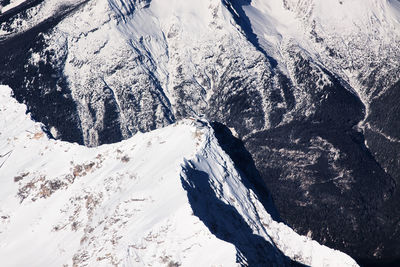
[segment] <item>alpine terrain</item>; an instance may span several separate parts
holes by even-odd
[[[0,102],[1,128],[1,159],[2,177],[0,189],[0,258],[3,266],[213,266],[299,266],[303,264],[317,266],[358,266],[355,261],[343,253],[327,248],[308,238],[297,234],[285,224],[275,221],[266,208],[271,208],[272,204],[270,199],[263,197],[266,193],[252,186],[252,181],[237,169],[233,162],[220,146],[213,129],[207,122],[199,120],[183,120],[168,127],[144,134],[138,134],[123,142],[91,148],[47,138],[40,124],[34,122],[25,114],[26,108],[10,97],[11,89],[1,86]]]
[[[40,266],[69,264],[79,266],[117,265],[126,266],[162,265],[203,266],[219,265],[280,266],[302,264],[316,266],[352,266],[357,264],[346,253],[363,266],[396,266],[400,261],[400,0],[0,0],[0,85],[0,121],[0,259],[10,266]]]

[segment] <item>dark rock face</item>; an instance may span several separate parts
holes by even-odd
[[[237,263],[243,266],[289,266],[304,267],[306,266],[291,260],[278,249],[274,247],[263,238],[253,233],[253,231],[238,213],[236,209],[215,197],[215,193],[210,186],[208,174],[202,171],[190,167],[191,162],[187,162],[184,171],[185,177],[181,177],[182,186],[187,192],[189,201],[194,213],[207,227],[212,233],[220,239],[233,244],[237,250]]]
[[[17,100],[26,104],[28,110],[32,115],[34,119],[43,123],[47,128],[56,127],[59,133],[58,138],[68,141],[73,142],[83,143],[79,122],[76,105],[72,98],[66,81],[61,72],[65,59],[67,53],[66,49],[61,50],[61,54],[53,50],[43,51],[44,45],[44,41],[42,33],[49,31],[71,12],[73,12],[74,6],[62,11],[56,16],[46,20],[25,32],[17,34],[5,40],[0,40],[0,51],[8,51],[0,53],[0,61],[3,65],[0,69],[0,83],[8,85],[13,88],[14,95]],[[39,61],[37,65],[27,64],[32,53],[41,53],[46,60]],[[0,17],[0,21],[9,16],[5,14]],[[13,16],[5,23],[11,23]],[[23,11],[22,14],[16,13],[22,16],[26,15]],[[14,10],[10,10],[10,14],[13,14]]]
[[[240,171],[247,179],[243,181],[247,188],[251,188],[257,194],[258,198],[275,221],[282,221],[273,202],[272,195],[268,190],[256,166],[251,154],[250,154],[241,140],[233,136],[231,131],[223,124],[216,122],[212,122],[211,125],[212,126],[216,137],[220,146],[234,162],[236,169]]]
[[[357,131],[355,126],[364,116],[364,107],[357,97],[345,89],[335,78],[331,76],[332,84],[324,86],[322,90],[318,89],[316,81],[318,77],[312,77],[312,65],[306,60],[298,58],[295,77],[298,83],[307,88],[311,103],[315,103],[315,112],[309,116],[299,116],[289,123],[278,125],[268,130],[256,130],[258,127],[242,129],[240,122],[252,119],[261,123],[257,102],[253,102],[249,112],[224,112],[224,123],[241,133],[245,146],[253,157],[256,166],[272,195],[276,206],[282,219],[301,234],[308,234],[323,244],[339,249],[357,258],[368,258],[368,255],[394,259],[400,256],[395,246],[391,246],[391,242],[399,242],[398,223],[400,213],[386,208],[398,202],[395,192],[396,183],[390,174],[386,172],[364,143],[365,139],[363,133]],[[233,111],[246,107],[245,100],[236,101],[227,97],[222,105]],[[293,102],[292,96],[286,98]],[[258,99],[251,96],[245,98]],[[291,95],[289,90],[285,95]],[[393,239],[388,244],[388,238]]]
[[[372,102],[370,109],[371,109],[370,113],[367,119],[368,125],[366,132],[366,137],[368,146],[373,155],[386,171],[398,181],[400,181],[400,174],[398,171],[400,167],[400,159],[398,156],[400,153],[400,109],[399,101],[400,97],[400,80],[390,88],[383,94]]]
[[[1,0],[0,3],[0,5],[5,6],[9,4],[10,4],[10,0]]]
[[[262,50],[242,7],[252,1],[223,1],[255,51],[242,55],[236,49],[220,44],[216,56],[216,66],[209,67],[209,61],[203,60],[208,72],[200,68],[198,77],[189,76],[184,64],[177,66],[172,92],[175,104],[170,103],[162,84],[154,74],[156,68],[141,67],[154,62],[137,48],[134,62],[124,62],[113,67],[110,75],[126,68],[134,73],[129,79],[121,81],[120,90],[106,81],[93,78],[93,84],[86,85],[90,89],[81,94],[88,99],[86,117],[93,121],[93,130],[98,136],[97,144],[113,143],[128,137],[138,131],[148,131],[197,113],[204,114],[211,120],[222,148],[231,156],[238,168],[248,176],[260,191],[273,198],[277,210],[276,215],[302,235],[308,234],[321,243],[343,251],[365,263],[377,264],[394,262],[400,258],[400,218],[398,185],[400,178],[400,82],[395,83],[374,98],[367,111],[360,99],[349,90],[349,85],[296,49],[286,49],[290,76],[280,71],[278,62]],[[69,47],[65,45],[56,50],[48,49],[43,33],[51,34],[57,24],[81,6],[65,7],[54,16],[22,33],[0,39],[0,55],[0,82],[11,87],[17,100],[26,104],[34,119],[40,121],[49,129],[58,129],[56,138],[88,145],[85,137],[90,129],[83,129],[79,103],[73,96],[70,85],[63,72]],[[3,29],[11,28],[15,18],[27,16],[26,11],[43,1],[30,1],[1,15],[0,22]],[[370,77],[370,88],[380,83],[383,77]],[[142,8],[147,8],[151,1],[132,1]],[[40,54],[40,60],[34,64],[29,63],[34,53]],[[366,128],[362,131],[356,125],[366,117]],[[133,14],[135,6],[126,6],[126,14]],[[233,138],[227,127],[235,130],[239,139]],[[134,63],[140,67],[140,72],[133,68]],[[142,38],[139,43],[145,48]]]
[[[390,195],[385,196],[387,199],[381,209],[381,213],[387,216],[382,218],[378,216],[375,217],[382,221],[386,219],[389,227],[379,229],[383,232],[378,234],[383,236],[382,246],[388,249],[377,250],[377,255],[383,258],[387,264],[381,266],[398,266],[400,263],[400,256],[398,251],[400,231],[400,223],[399,219],[400,215],[399,205],[400,201],[400,194],[398,188],[400,181],[400,127],[399,106],[398,102],[400,98],[400,83],[397,82],[383,94],[372,102],[370,109],[370,113],[367,119],[368,126],[365,130],[365,140],[372,157],[373,157],[385,173],[393,178],[394,187]],[[373,260],[370,266],[376,266],[380,263]],[[369,260],[364,260],[365,264],[369,264]]]

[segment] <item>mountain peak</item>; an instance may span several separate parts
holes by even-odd
[[[11,86],[16,101],[24,103],[33,120],[44,124],[37,129],[37,138],[44,135],[39,128],[58,141],[48,141],[71,147],[60,140],[87,146],[94,150],[70,145],[85,154],[135,138],[143,132],[152,132],[192,117],[201,117],[235,133],[241,150],[234,145],[232,158],[245,174],[249,170],[264,182],[283,221],[300,234],[307,235],[321,243],[347,253],[361,262],[374,260],[386,263],[400,258],[399,250],[394,246],[400,239],[400,230],[395,227],[400,219],[399,202],[400,163],[396,160],[400,152],[400,113],[399,109],[400,63],[399,2],[394,0],[336,0],[273,0],[231,1],[209,0],[205,1],[161,0],[143,1],[113,0],[69,1],[42,0],[26,1],[0,1],[4,6],[0,19],[0,52],[0,83]],[[199,186],[214,200],[209,187],[197,181],[187,181],[185,171],[199,178],[212,171],[195,172],[196,157],[208,148],[190,146],[193,157],[180,158],[178,182],[195,195],[199,193],[190,186]],[[220,202],[212,201],[228,215],[237,214]],[[226,232],[219,239],[232,244],[238,241]],[[247,234],[246,240],[268,241]],[[207,228],[213,228],[211,222],[222,223],[218,218],[211,218]],[[193,196],[186,204],[195,205]],[[196,206],[198,215],[205,211]],[[71,171],[62,165],[59,170]],[[225,156],[213,151],[227,162]],[[115,159],[117,154],[110,152],[111,158]],[[18,183],[10,182],[14,190]],[[25,172],[12,175],[23,176]],[[239,258],[250,253],[246,251]]]
[[[97,265],[106,266],[110,264],[136,266],[179,264],[185,266],[209,266],[215,264],[233,266],[237,264],[277,264],[281,266],[291,266],[294,261],[313,266],[324,266],[327,261],[333,266],[356,266],[355,262],[345,254],[332,250],[296,233],[286,225],[274,221],[245,177],[240,174],[227,154],[220,147],[208,122],[192,119],[182,121],[168,127],[144,134],[139,134],[120,143],[91,148],[54,140],[49,140],[41,130],[41,126],[31,121],[28,115],[24,115],[25,107],[9,97],[10,89],[2,86],[0,93],[0,116],[7,119],[1,122],[2,133],[0,137],[3,145],[0,150],[2,177],[0,215],[2,223],[0,229],[0,255],[4,266],[21,265],[43,266],[70,265]],[[24,251],[23,258],[20,251]]]

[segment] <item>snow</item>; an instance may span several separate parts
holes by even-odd
[[[10,32],[2,30],[0,33],[0,36],[12,33],[20,33],[27,30],[32,27],[36,26],[40,23],[64,11],[70,7],[77,6],[86,0],[65,0],[61,1],[43,1],[36,6],[31,8],[27,9],[26,16],[27,17],[18,15],[11,20],[12,24],[10,25],[14,32]],[[22,0],[16,0],[12,1],[7,5],[1,9],[1,12],[4,13],[11,10],[11,9],[32,1]],[[5,25],[0,25],[2,28]]]
[[[321,246],[312,240],[297,235],[288,227],[273,220],[256,199],[256,194],[242,184],[241,177],[226,154],[220,149],[210,129],[186,121],[146,134],[138,134],[126,141],[113,145],[89,148],[47,139],[39,125],[23,115],[25,108],[9,98],[9,89],[1,86],[0,155],[0,219],[0,260],[10,253],[7,264],[52,265],[71,263],[72,258],[93,264],[116,262],[128,265],[160,264],[164,261],[203,266],[213,264],[234,265],[237,253],[234,246],[213,236],[206,226],[195,216],[180,181],[183,171],[189,165],[208,174],[217,196],[237,210],[256,234],[275,244],[288,256],[314,266],[350,266],[356,263],[345,255]],[[154,112],[149,108],[158,105],[173,110],[180,106],[178,87],[184,84],[186,92],[195,100],[187,104],[199,114],[209,104],[208,100],[218,87],[222,74],[229,72],[234,77],[246,71],[246,80],[254,79],[253,84],[264,86],[258,73],[269,75],[270,66],[261,59],[262,55],[246,38],[225,7],[217,0],[198,1],[180,0],[167,1],[97,0],[90,2],[64,20],[49,34],[44,34],[49,50],[67,51],[64,72],[77,105],[86,146],[98,145],[97,130],[102,128],[104,84],[111,90],[120,112],[119,117],[124,138],[141,129],[148,130],[146,123],[157,121],[157,128],[169,123],[160,107]],[[373,71],[366,62],[387,62],[379,71],[383,73],[399,65],[399,40],[400,3],[394,0],[303,0],[254,0],[243,7],[262,48],[279,62],[278,66],[290,77],[293,67],[289,53],[293,51],[308,56],[348,82],[367,107],[374,92],[365,92],[361,81]],[[79,1],[47,1],[28,12],[29,19],[17,19],[12,27],[16,32],[23,31],[54,15],[63,4],[75,4]],[[146,114],[136,114],[126,101],[126,91],[143,98],[138,105]],[[153,97],[149,92],[153,87],[167,97],[159,102],[148,101]],[[263,95],[266,129],[269,111],[274,108],[267,96]],[[47,197],[50,181],[63,181],[61,188]],[[296,97],[304,100],[307,114],[313,113],[313,106],[307,103],[306,94],[295,91]],[[329,46],[342,56],[335,59],[324,50]],[[31,63],[36,64],[44,58],[38,53],[32,53]],[[315,42],[310,33],[314,29],[323,42]],[[23,202],[16,195],[19,190],[23,196],[28,195]],[[23,257],[14,253],[15,249],[26,252]],[[53,127],[49,130],[55,138],[58,130]],[[192,137],[200,130],[201,141]],[[240,66],[244,69],[229,69],[232,64]],[[90,117],[90,108],[95,109],[96,116]],[[399,76],[384,74],[395,81]],[[323,75],[322,84],[330,83]],[[161,84],[160,90],[154,80]],[[216,258],[200,256],[207,254]]]
[[[264,129],[271,128],[270,115],[276,107],[283,108],[285,103],[275,103],[262,88],[263,81],[259,73],[272,77],[275,73],[267,63],[265,57],[247,38],[226,7],[218,0],[197,1],[181,0],[166,1],[162,0],[143,1],[125,0],[96,0],[90,1],[63,20],[49,33],[44,34],[47,50],[56,53],[55,62],[65,62],[64,66],[56,66],[66,78],[74,100],[77,104],[84,142],[88,147],[100,144],[98,133],[104,128],[104,103],[111,100],[104,93],[104,87],[108,87],[119,113],[118,120],[122,137],[127,138],[136,132],[162,127],[180,118],[180,114],[204,114],[210,105],[209,101],[220,89],[222,77],[226,74],[233,76],[244,75],[243,70],[229,69],[232,65],[241,65],[251,79],[257,79],[253,85],[263,95]],[[367,108],[366,119],[371,98],[382,94],[399,78],[400,52],[400,3],[393,0],[302,0],[254,0],[243,6],[261,48],[278,62],[278,67],[294,84],[290,53],[298,53],[338,76],[349,85],[349,90],[356,94]],[[61,1],[45,1],[28,11],[27,18],[17,17],[12,22],[12,33],[24,31],[58,13],[62,6],[76,5],[82,1],[65,0]],[[33,52],[30,63],[35,64],[45,56]],[[371,77],[378,77],[375,85],[368,86],[371,90],[362,85]],[[308,103],[303,106],[306,114],[313,114],[312,104]],[[190,98],[192,103],[181,103],[183,90]],[[379,76],[391,78],[384,80],[384,87],[379,82]],[[306,96],[300,95],[297,102],[307,101]],[[0,35],[10,34],[7,30],[0,30]],[[329,55],[333,51],[337,56]],[[132,106],[141,106],[137,110]],[[364,122],[360,122],[361,129]]]
[[[108,0],[112,9],[118,16],[119,22],[117,26],[122,35],[132,47],[132,49],[142,51],[145,56],[150,59],[144,63],[146,68],[152,71],[160,81],[170,102],[175,104],[175,97],[173,89],[176,84],[174,70],[178,68],[180,64],[184,64],[192,74],[195,73],[200,60],[202,60],[202,54],[198,55],[197,51],[203,51],[212,55],[214,53],[208,49],[199,49],[199,46],[207,45],[211,43],[215,46],[215,39],[222,39],[226,35],[237,31],[237,27],[232,27],[231,23],[232,17],[227,11],[221,8],[221,2],[216,0],[200,1],[175,0],[171,1],[157,0],[152,0],[149,5],[142,6],[131,0]],[[224,28],[223,31],[215,31],[217,27]],[[131,6],[131,9],[125,9],[126,6]],[[175,59],[179,56],[179,60]]]
[[[106,127],[105,108],[104,103],[112,101],[118,111],[117,122],[124,140],[137,132],[162,127],[189,114],[205,114],[209,109],[211,100],[224,85],[224,76],[247,76],[246,80],[262,95],[265,130],[271,128],[270,115],[275,107],[284,108],[286,103],[276,103],[263,88],[266,78],[274,76],[274,72],[262,52],[251,43],[226,7],[219,0],[193,1],[176,0],[172,1],[94,0],[87,3],[61,21],[52,31],[43,34],[46,48],[42,52],[32,53],[29,63],[34,64],[46,59],[45,52],[55,53],[54,62],[48,62],[61,72],[66,79],[73,98],[77,105],[84,142],[87,146],[95,146],[101,143],[99,133]],[[398,36],[394,34],[400,30],[398,23],[399,3],[391,1],[341,1],[306,0],[301,2],[290,0],[254,0],[243,7],[259,44],[266,54],[277,60],[279,70],[293,79],[292,53],[298,53],[338,75],[351,86],[350,90],[355,92],[367,107],[375,90],[367,93],[361,81],[375,72],[370,66],[378,62],[389,62],[383,67],[376,70],[396,81],[399,73],[391,73],[399,64]],[[62,6],[76,5],[83,1],[46,1],[28,11],[27,18],[17,18],[13,20],[12,33],[24,31],[48,18],[56,15]],[[311,102],[303,105],[305,115],[314,113]],[[334,59],[327,53],[327,47],[341,55]],[[316,43],[311,33],[313,30],[324,42]],[[297,103],[307,101],[307,96],[299,95]],[[280,86],[274,77],[271,86]],[[185,98],[190,99],[190,103],[182,103]],[[322,84],[329,83],[329,79],[323,79]],[[288,115],[284,122],[292,120]],[[292,112],[299,112],[300,106]],[[66,62],[61,66],[56,62]]]
[[[2,8],[1,7],[0,5],[0,14],[5,12],[15,7],[16,7],[22,3],[26,1],[27,0],[11,0],[10,3]]]
[[[280,52],[275,50],[280,48],[285,39],[295,38],[303,40],[301,26],[293,13],[284,8],[283,2],[280,0],[262,1],[264,0],[255,0],[249,5],[244,6],[244,9],[251,22],[252,28],[259,38],[260,45],[270,54],[278,59],[281,59]]]
[[[331,38],[341,36],[342,40],[349,35],[367,35],[372,31],[377,31],[377,27],[376,22],[380,24],[379,30],[383,30],[387,36],[383,41],[388,42],[390,35],[394,32],[400,34],[399,21],[400,7],[399,1],[363,0],[340,1],[336,0],[308,0],[304,1],[286,0],[287,1],[277,0],[265,1],[263,0],[255,0],[243,7],[251,21],[252,27],[259,38],[262,46],[273,55],[279,58],[279,54],[272,48],[281,47],[282,43],[290,39],[296,42],[299,46],[307,51],[318,60],[318,51],[307,37],[307,34],[313,24],[321,28],[322,37],[326,37]]]
[[[322,66],[348,83],[347,89],[357,96],[366,108],[365,119],[361,121],[358,126],[361,129],[365,127],[365,122],[369,115],[369,107],[374,98],[378,97],[400,79],[400,75],[398,71],[400,64],[400,2],[396,0],[308,0],[302,1],[292,0],[255,0],[243,7],[262,48],[279,62],[278,66],[286,75],[291,76],[292,70],[290,52],[300,53],[305,57]],[[377,84],[371,84],[371,77],[377,77],[373,82]],[[379,77],[388,77],[381,81]]]
[[[24,105],[18,103],[10,96],[11,88],[0,86],[0,204],[0,259],[3,266],[60,266],[64,264],[72,265],[107,266],[114,264],[118,266],[155,266],[178,263],[184,266],[236,266],[237,249],[233,244],[216,237],[196,214],[196,209],[188,199],[192,196],[182,183],[195,183],[195,177],[188,175],[187,169],[191,168],[206,173],[212,194],[204,197],[215,198],[233,208],[243,219],[253,232],[291,258],[312,266],[358,266],[349,256],[321,245],[306,237],[298,235],[286,225],[273,220],[250,187],[244,185],[244,177],[236,170],[232,161],[219,146],[211,128],[207,123],[184,120],[170,126],[144,134],[139,133],[127,140],[115,144],[89,148],[69,143],[48,139],[41,129],[41,125],[32,121]],[[280,258],[271,258],[277,262],[285,262]],[[223,218],[228,222],[233,219]]]
[[[198,130],[189,122],[184,122],[146,134],[138,134],[126,141],[113,145],[109,145],[91,149],[82,146],[47,139],[41,130],[40,125],[31,121],[28,115],[24,115],[25,107],[9,97],[10,91],[7,87],[1,87],[0,111],[2,120],[0,121],[1,135],[1,156],[11,150],[11,155],[1,159],[0,190],[0,210],[2,221],[0,228],[0,258],[3,266],[59,266],[75,262],[79,265],[86,264],[93,266],[107,266],[114,262],[129,266],[145,266],[173,262],[179,262],[187,266],[189,262],[196,262],[201,266],[209,266],[215,264],[232,265],[235,261],[236,250],[232,245],[217,239],[208,231],[197,217],[193,216],[179,178],[184,157],[191,158],[196,150],[198,140],[193,137]],[[50,183],[57,181],[63,184],[58,189],[51,189]],[[27,189],[25,198],[18,197],[18,192]],[[217,252],[215,257],[202,257],[199,255],[210,255]]]

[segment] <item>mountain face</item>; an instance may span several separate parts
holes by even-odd
[[[2,177],[0,191],[0,257],[3,266],[198,266],[301,266],[305,264],[315,266],[358,266],[353,259],[341,252],[330,249],[306,237],[297,234],[285,224],[275,221],[266,208],[272,205],[271,200],[254,187],[249,179],[235,167],[234,163],[220,146],[213,129],[207,122],[199,120],[184,120],[162,129],[143,134],[138,134],[123,142],[91,148],[65,142],[48,139],[42,129],[42,125],[34,122],[25,114],[26,108],[10,97],[11,89],[0,86],[0,116],[5,119],[0,121],[1,133],[1,165]]]
[[[207,0],[203,1],[181,0],[106,0],[69,1],[33,0],[29,1],[2,1],[3,8],[0,17],[0,83],[10,85],[15,98],[26,105],[33,118],[46,126],[46,132],[51,137],[92,147],[124,140],[139,132],[144,132],[163,127],[189,116],[204,115],[208,120],[217,122],[214,127],[232,131],[253,158],[247,163],[255,165],[253,174],[262,178],[271,194],[280,217],[298,233],[309,236],[321,243],[343,251],[364,263],[384,263],[399,260],[400,228],[400,196],[397,185],[400,181],[400,112],[398,102],[400,98],[400,2],[395,0]],[[233,150],[231,157],[244,173],[248,167]]]

